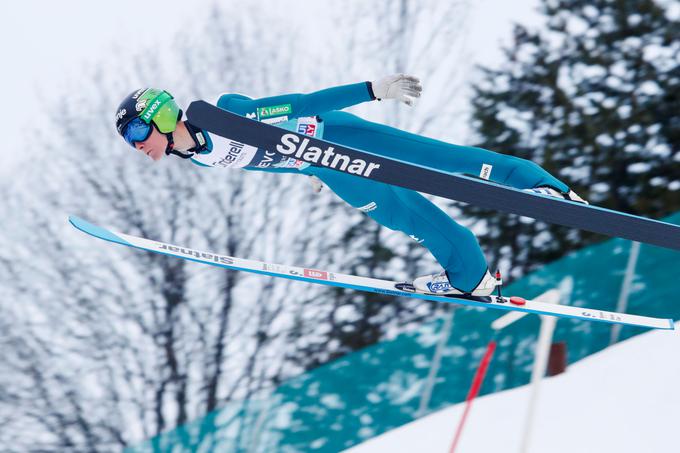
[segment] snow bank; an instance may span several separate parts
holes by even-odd
[[[680,333],[676,330],[651,332],[630,339],[591,356],[569,367],[565,374],[543,380],[536,409],[534,428],[529,452],[574,453],[601,453],[606,452],[629,453],[669,451],[680,426]],[[519,452],[530,388],[525,386],[507,391],[482,397],[475,401],[457,452]],[[393,452],[412,452],[447,453],[463,408],[461,403],[384,434],[345,451],[353,453]]]

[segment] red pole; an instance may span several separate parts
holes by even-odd
[[[482,359],[474,377],[471,387],[467,396],[465,409],[457,428],[455,436],[450,448],[449,453],[454,453],[459,440],[473,401],[477,396],[482,384],[490,362],[496,347],[496,342],[493,340],[488,343],[486,352]]]

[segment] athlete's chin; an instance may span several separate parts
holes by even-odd
[[[156,162],[162,159],[164,155],[164,153],[162,152],[153,152],[149,154],[149,157],[155,162]]]

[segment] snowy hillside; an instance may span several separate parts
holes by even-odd
[[[558,453],[601,453],[606,452],[629,453],[668,451],[669,442],[674,442],[680,420],[680,356],[680,332],[650,332],[621,343],[572,365],[565,374],[543,380],[536,410],[533,434],[528,451]],[[525,386],[493,395],[488,395],[475,401],[457,452],[518,452],[523,431],[523,422],[528,402],[529,388]],[[413,452],[444,453],[449,451],[451,441],[464,406],[460,404],[435,413],[366,442],[346,451],[353,453],[394,452]]]

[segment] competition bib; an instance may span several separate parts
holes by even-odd
[[[245,167],[249,165],[258,152],[258,148],[213,134],[208,134],[213,149],[208,153],[195,154],[191,159],[201,165],[214,167],[233,168]]]

